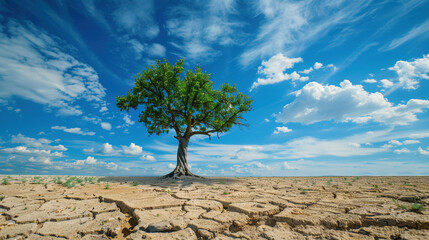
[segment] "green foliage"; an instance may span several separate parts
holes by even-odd
[[[21,180],[22,183],[26,183],[27,180],[24,178],[22,179]]]
[[[304,189],[299,193],[302,194],[307,194],[308,190]]]
[[[105,187],[105,189],[109,189],[109,184],[106,184]]]
[[[64,186],[68,188],[72,188],[74,187],[76,183],[75,180],[78,178],[76,177],[71,177],[67,179],[66,182],[63,183],[63,187]]]
[[[399,204],[397,200],[396,199],[392,199],[395,204],[397,207],[405,210],[414,212],[419,213],[423,213],[421,212],[425,210],[424,204],[418,203],[414,203],[410,206],[403,205]]]
[[[223,195],[229,195],[229,192],[223,192]]]
[[[3,180],[1,184],[4,185],[9,185],[10,183],[9,184],[9,179],[7,178],[3,178]]]
[[[0,196],[0,201],[2,201],[5,197],[6,196]]]
[[[53,180],[54,183],[57,184],[63,184],[63,180],[62,182],[61,177],[55,177]]]
[[[329,186],[331,184],[333,180],[331,179],[330,178],[327,182]]]
[[[134,186],[138,186],[139,184],[136,182],[134,182],[130,185]]]
[[[225,184],[227,183],[223,180],[219,181],[219,184]]]
[[[190,70],[184,73],[184,60],[178,60],[173,66],[164,59],[163,63],[159,60],[152,66],[136,76],[134,86],[127,94],[121,97],[117,97],[117,107],[128,112],[132,107],[135,111],[139,106],[143,107],[142,111],[139,116],[139,121],[144,123],[149,134],[157,134],[168,133],[170,129],[174,129],[178,138],[184,137],[189,139],[192,135],[201,134],[211,136],[209,134],[227,132],[233,125],[244,125],[242,114],[251,110],[251,105],[252,101],[249,97],[242,93],[234,86],[224,84],[218,89],[213,89],[214,84],[210,79],[210,74],[203,72],[201,68],[197,67],[192,71]]]
[[[44,179],[42,178],[40,178],[37,182],[36,184],[43,184]]]
[[[410,208],[410,211],[416,212],[420,212],[425,210],[425,208],[423,204],[417,203],[413,203]]]
[[[94,183],[94,177],[85,177],[84,180],[86,184],[88,182],[92,184]]]

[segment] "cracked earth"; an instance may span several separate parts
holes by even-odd
[[[0,176],[3,180],[0,190],[0,239],[429,239],[429,211],[426,206],[429,201],[429,177],[326,177],[250,178],[217,178],[174,180],[144,177],[111,177],[101,178],[58,176]]]

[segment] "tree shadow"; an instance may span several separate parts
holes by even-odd
[[[154,177],[132,176],[107,176],[102,178],[102,180],[108,182],[125,183],[143,185],[148,185],[152,186],[165,188],[174,187],[185,187],[193,185],[213,185],[218,184],[225,185],[234,184],[242,182],[244,183],[243,178],[233,177],[185,177],[176,179],[159,177]]]

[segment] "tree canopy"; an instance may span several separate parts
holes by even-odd
[[[252,100],[246,95],[238,91],[237,87],[225,83],[218,89],[213,88],[214,83],[210,79],[210,74],[204,72],[197,66],[193,71],[189,70],[183,74],[184,70],[184,59],[178,60],[173,66],[164,59],[164,62],[157,60],[155,64],[136,76],[134,86],[127,94],[121,97],[117,97],[117,106],[122,110],[129,111],[131,107],[136,111],[140,106],[144,107],[139,115],[139,121],[144,123],[149,134],[158,134],[167,133],[174,128],[177,139],[184,138],[188,139],[194,135],[201,134],[209,136],[212,134],[226,132],[234,125],[244,125],[243,113],[251,110]]]

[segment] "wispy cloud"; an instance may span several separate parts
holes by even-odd
[[[367,14],[365,9],[371,1],[355,1],[351,2],[343,1],[316,2],[312,1],[289,1],[268,0],[258,2],[256,12],[264,18],[255,39],[250,45],[251,47],[244,51],[240,58],[240,62],[245,66],[258,59],[273,55],[280,51],[284,53],[288,56],[293,56],[298,54],[310,46],[319,39],[329,33],[335,27],[342,24],[356,21]]]
[[[136,35],[144,37],[151,39],[155,37],[159,34],[159,28],[158,24],[154,21],[153,17],[155,12],[154,11],[153,1],[144,1],[133,0],[129,1],[119,1],[114,4],[114,10],[112,14],[113,19],[115,23],[118,28],[124,30],[126,34],[132,35]]]
[[[60,43],[60,40],[39,29],[32,24],[28,22],[24,24],[14,20],[10,20],[5,27],[0,29],[0,59],[2,63],[0,66],[0,98],[11,98],[17,96],[49,107],[58,109],[58,115],[78,115],[82,114],[81,107],[74,102],[80,99],[95,103],[97,107],[104,104],[105,90],[99,81],[98,75],[92,67],[79,61],[75,58],[63,50],[64,43]]]
[[[166,25],[167,33],[175,39],[169,43],[180,51],[176,55],[195,61],[212,61],[215,56],[222,53],[214,48],[217,46],[224,46],[238,44],[239,32],[235,30],[243,24],[234,19],[234,15],[238,13],[236,6],[236,1],[232,0],[224,0],[220,1],[213,0],[206,2],[195,1],[191,4],[176,6],[169,9],[168,18]]]
[[[420,38],[428,38],[429,36],[429,20],[427,20],[419,25],[414,27],[409,31],[402,36],[391,41],[390,44],[384,46],[379,49],[382,51],[387,51],[392,50],[404,44],[409,41]]]

